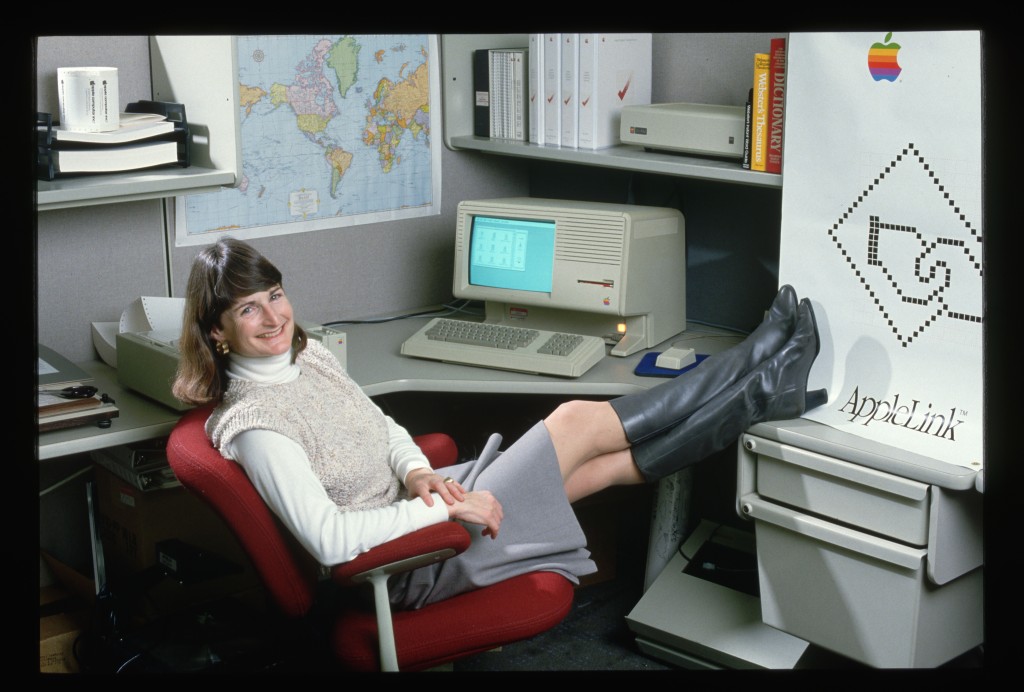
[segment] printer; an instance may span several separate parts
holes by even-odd
[[[116,335],[117,367],[118,380],[121,385],[144,395],[175,410],[182,411],[191,407],[175,398],[171,392],[171,384],[176,374],[179,358],[178,343],[181,329],[156,329],[142,332],[120,332]],[[346,334],[329,327],[311,324],[301,324],[309,338],[320,341],[335,355],[342,367],[346,368]]]

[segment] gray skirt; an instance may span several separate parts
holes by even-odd
[[[466,490],[490,490],[501,504],[504,515],[497,539],[482,535],[483,526],[466,524],[473,541],[465,552],[446,561],[421,568],[393,578],[388,585],[392,606],[400,608],[416,608],[519,575],[536,571],[554,571],[579,584],[579,577],[598,571],[586,547],[586,538],[566,497],[554,449],[545,425],[541,421],[500,455],[490,444],[479,459],[444,468],[443,473],[459,481]]]

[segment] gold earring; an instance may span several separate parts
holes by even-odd
[[[218,341],[216,344],[215,349],[218,354],[222,356],[226,356],[230,353],[230,349],[229,344],[225,341]]]

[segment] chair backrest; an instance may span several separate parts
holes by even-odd
[[[309,613],[313,606],[318,576],[311,562],[300,559],[289,537],[257,492],[239,465],[223,457],[211,444],[205,432],[205,423],[212,409],[208,406],[189,410],[178,422],[169,437],[166,450],[169,464],[183,486],[208,504],[230,528],[248,556],[268,593],[280,611],[287,616],[300,617]]]

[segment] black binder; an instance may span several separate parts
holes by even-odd
[[[474,136],[491,137],[490,116],[490,82],[489,78],[490,64],[490,49],[478,49],[473,52],[473,78],[474,100],[473,121],[474,125],[473,132]]]
[[[47,181],[66,175],[91,175],[95,173],[62,173],[59,164],[60,152],[65,151],[109,148],[118,145],[86,144],[58,141],[53,133],[55,125],[50,114],[39,112],[37,116],[37,179]],[[148,101],[138,101],[127,104],[125,111],[131,113],[154,113],[162,115],[169,121],[174,122],[174,129],[170,132],[154,136],[133,144],[168,141],[177,143],[177,160],[170,165],[185,168],[190,165],[190,152],[191,136],[183,103]]]

